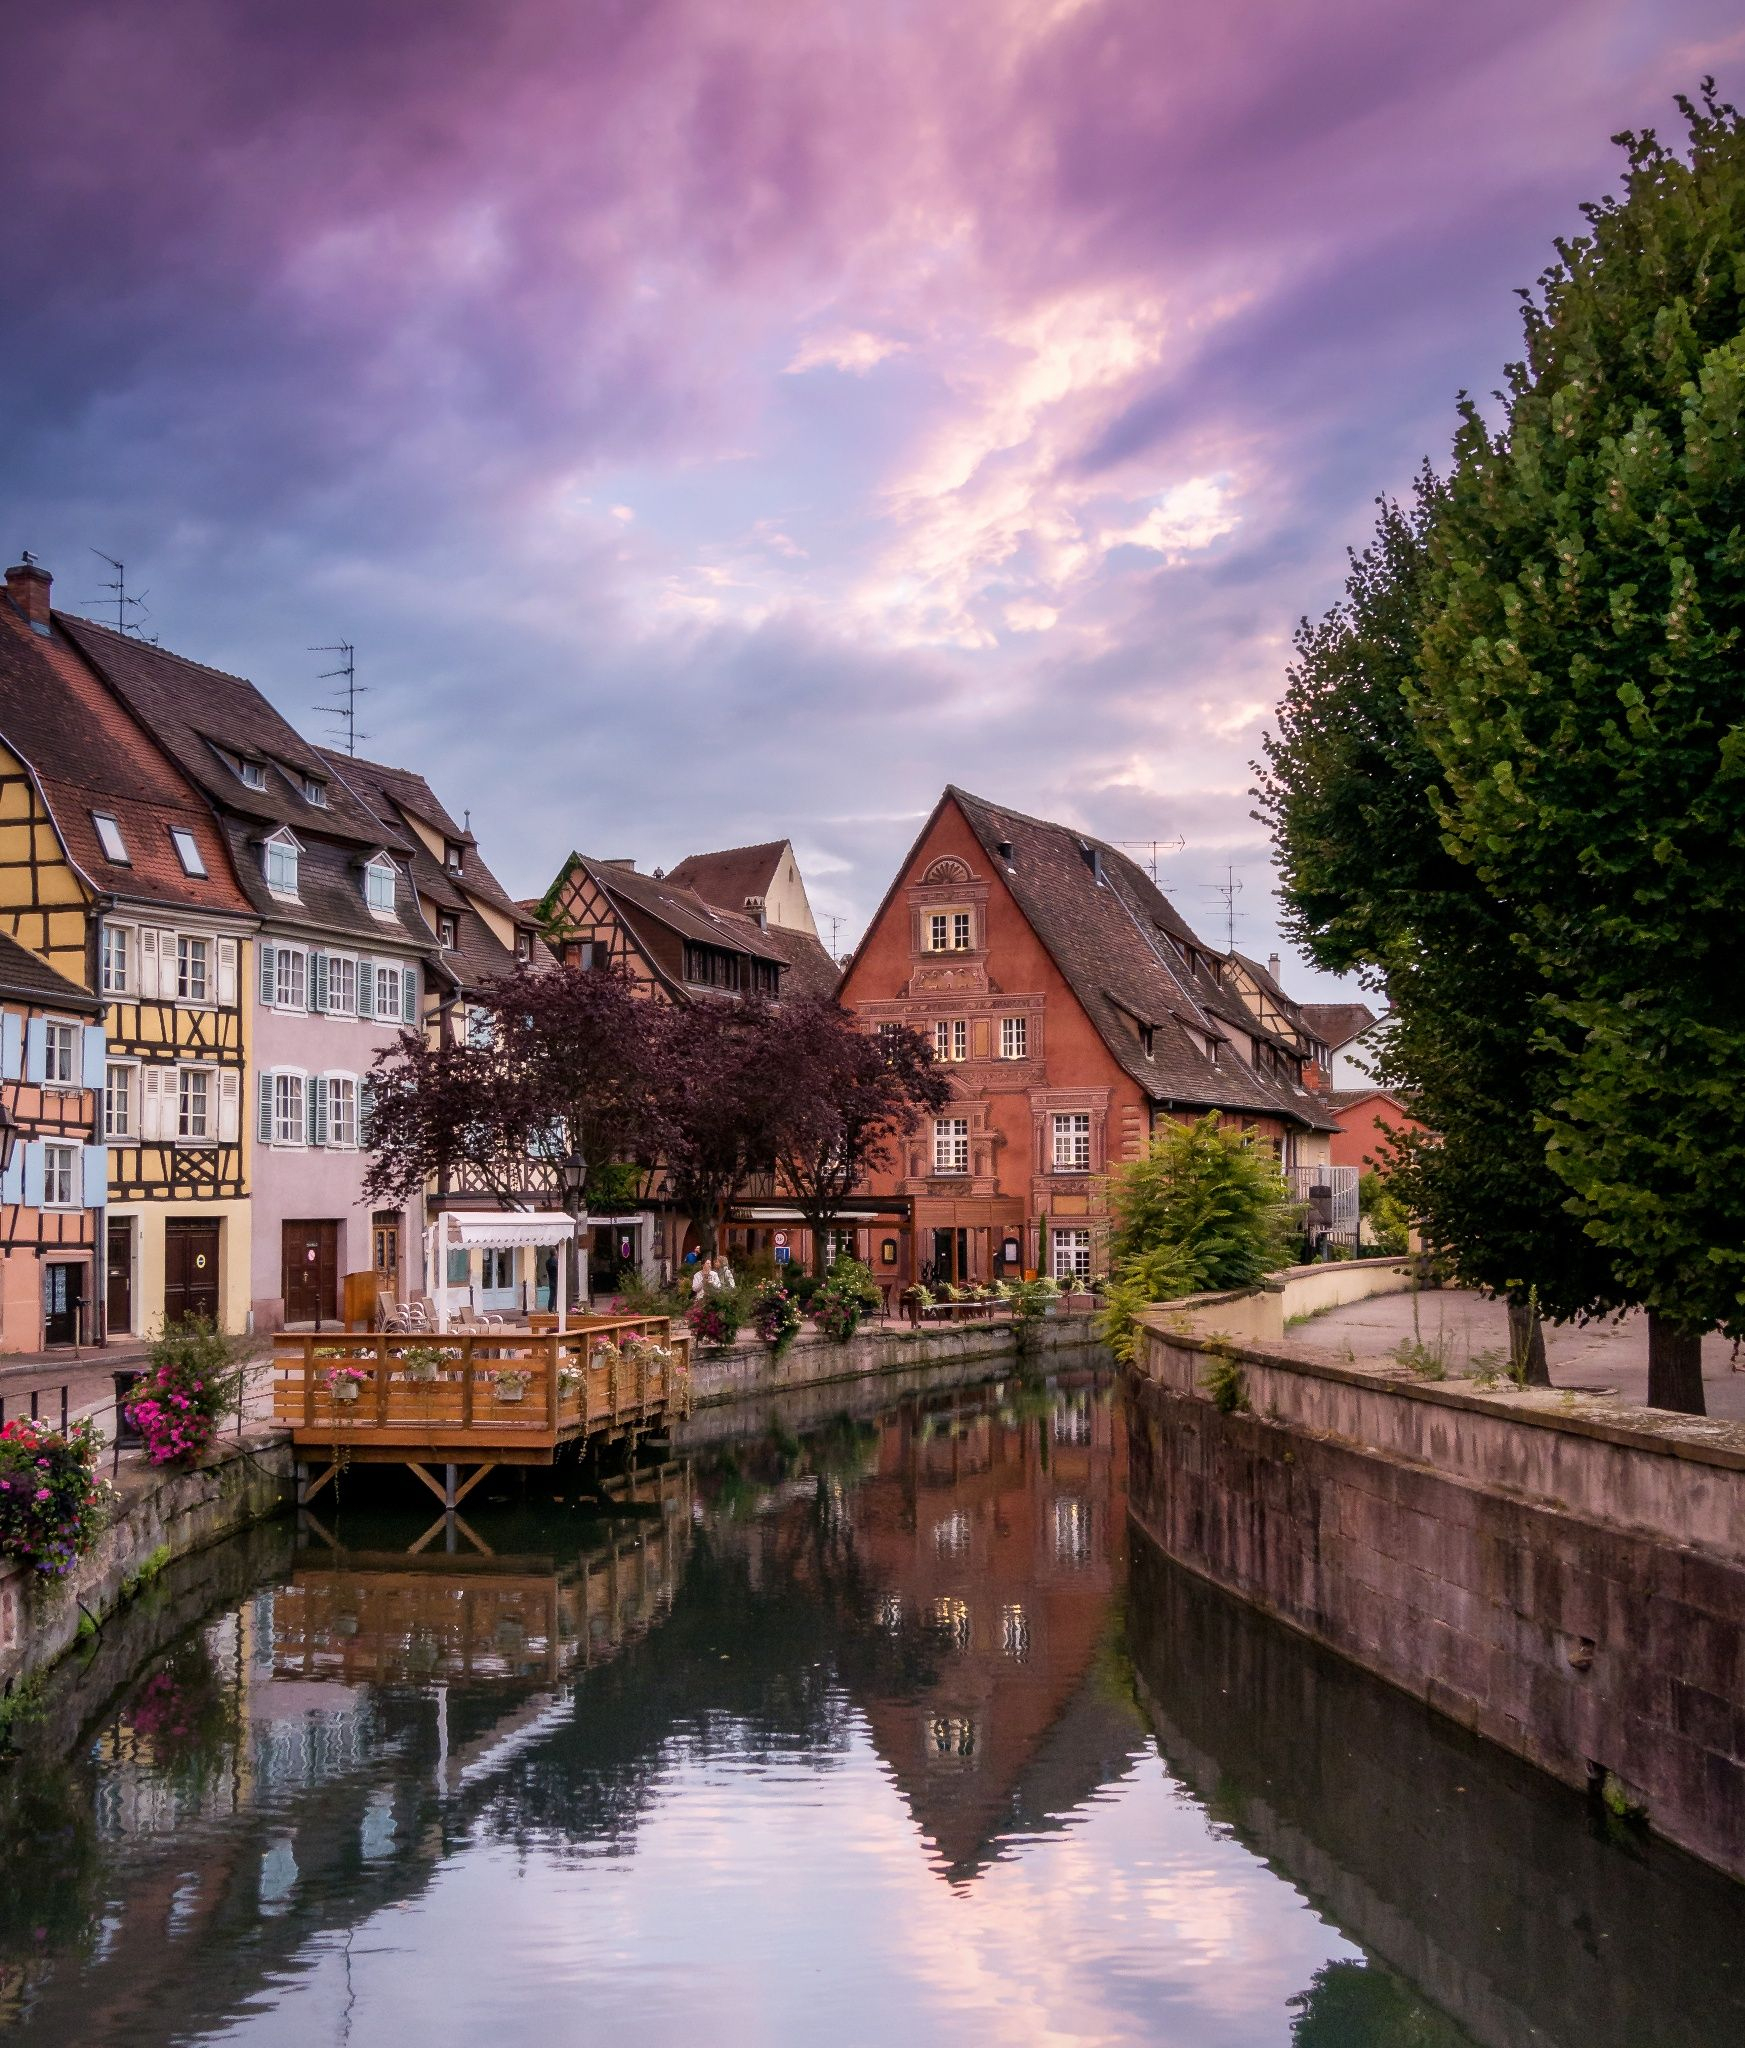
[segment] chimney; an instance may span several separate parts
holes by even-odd
[[[762,895],[749,895],[744,899],[745,911],[755,918],[760,930],[768,930],[768,924],[766,900]]]
[[[1280,974],[1280,957],[1276,951],[1268,956],[1268,973],[1275,982],[1279,982]]]
[[[6,570],[6,592],[13,605],[35,632],[47,636],[50,632],[50,596],[52,577],[26,550],[20,563]]]

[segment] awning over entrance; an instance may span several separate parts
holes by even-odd
[[[444,1211],[426,1229],[427,1284],[435,1302],[439,1330],[446,1333],[449,1327],[448,1253],[453,1250],[540,1248],[564,1245],[575,1239],[577,1220],[562,1212],[525,1212],[503,1211],[474,1212]],[[568,1260],[560,1257],[557,1262],[556,1314],[558,1331],[566,1329]]]

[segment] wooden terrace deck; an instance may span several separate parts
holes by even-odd
[[[551,1465],[562,1446],[583,1440],[609,1442],[655,1434],[690,1411],[689,1332],[663,1317],[592,1315],[559,1336],[509,1328],[449,1333],[281,1334],[274,1339],[273,1418],[290,1429],[301,1466],[325,1458],[325,1470],[300,1484],[300,1503],[307,1504],[344,1463],[399,1463],[413,1469],[450,1512],[495,1465]],[[477,1467],[457,1490],[457,1467]],[[430,1466],[445,1467],[445,1484],[432,1477]]]

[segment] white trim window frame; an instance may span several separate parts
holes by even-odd
[[[335,1071],[324,1075],[327,1096],[326,1143],[330,1148],[356,1149],[359,1142],[359,1098],[358,1077],[351,1072]]]
[[[968,1023],[966,1019],[937,1019],[934,1028],[934,1053],[936,1061],[944,1063],[961,1063],[968,1058]]]
[[[935,1174],[968,1174],[970,1162],[969,1123],[967,1117],[943,1117],[935,1120],[933,1131],[933,1164]]]
[[[1057,1227],[1052,1230],[1051,1276],[1057,1283],[1065,1280],[1088,1281],[1091,1275],[1091,1234],[1089,1228]]]
[[[48,1088],[75,1089],[81,1086],[80,1061],[82,1027],[66,1020],[51,1018],[45,1020],[43,1041],[44,1051],[43,1080]]]
[[[273,1088],[273,1134],[270,1142],[275,1145],[307,1148],[306,1106],[306,1073],[295,1069],[276,1069],[271,1072]]]
[[[292,901],[300,901],[300,843],[288,828],[280,828],[268,837],[262,848],[263,874],[269,891],[275,896]]]
[[[377,1021],[398,1027],[401,1020],[402,991],[401,968],[397,962],[374,962],[369,964],[374,975],[372,1013]]]
[[[133,988],[136,947],[135,928],[130,925],[105,921],[100,932],[100,978],[101,992],[106,995],[123,996],[130,994]]]
[[[306,1009],[308,970],[306,948],[279,944],[275,948],[274,1008],[300,1012]]]
[[[354,956],[332,953],[328,957],[326,1014],[350,1017],[356,1015],[358,963]]]
[[[392,918],[396,911],[397,872],[395,863],[387,855],[377,855],[367,862],[364,869],[363,888],[366,905],[373,916]]]
[[[138,1061],[110,1061],[106,1065],[103,1110],[103,1129],[105,1142],[127,1142],[138,1136],[140,1090],[138,1076]]]
[[[83,1207],[80,1148],[72,1144],[50,1141],[43,1145],[43,1208],[71,1209]]]
[[[176,1118],[176,1139],[178,1143],[204,1145],[216,1142],[215,1120],[217,1104],[217,1092],[214,1081],[217,1069],[209,1065],[183,1064],[177,1067]]]
[[[213,967],[211,943],[206,937],[195,934],[179,933],[176,938],[176,1001],[196,1007],[211,1007],[213,992]]]
[[[1054,1172],[1087,1173],[1091,1165],[1091,1119],[1088,1111],[1056,1111],[1052,1117],[1052,1165]]]
[[[1004,1060],[1022,1060],[1028,1056],[1028,1018],[1021,1014],[1003,1016],[1000,1020],[1000,1057]]]

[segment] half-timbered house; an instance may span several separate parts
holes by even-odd
[[[246,979],[254,1078],[247,1118],[253,1213],[250,1297],[256,1330],[341,1317],[345,1276],[370,1271],[384,1227],[364,1196],[368,1159],[362,1140],[368,1078],[377,1053],[422,1018],[424,973],[435,946],[409,877],[414,845],[402,830],[375,815],[249,681],[84,620],[65,618],[61,626],[115,695],[203,796],[222,836],[226,858],[257,921],[254,970]],[[394,1213],[393,1228],[417,1241],[422,1210]]]
[[[108,1162],[100,1131],[106,1052],[102,1000],[0,933],[0,1188],[0,1352],[14,1353],[95,1341],[101,1333],[99,1265]]]
[[[236,884],[225,842],[202,795],[104,684],[84,655],[65,615],[52,611],[50,575],[29,559],[8,571],[0,615],[0,927],[69,982],[102,997],[107,1033],[103,1135],[108,1161],[108,1200],[103,1253],[103,1325],[109,1334],[144,1333],[192,1312],[240,1330],[248,1313],[250,1231],[241,1125],[246,1039],[241,993],[253,909]]]
[[[1230,958],[1199,939],[1148,875],[1111,844],[948,787],[921,831],[843,976],[841,999],[873,1028],[906,1023],[930,1039],[954,1086],[950,1107],[906,1143],[897,1169],[874,1186],[913,1199],[917,1277],[979,1282],[1021,1269],[1085,1278],[1104,1269],[1104,1178],[1111,1165],[1142,1156],[1160,1122],[1214,1113],[1272,1144],[1286,1171],[1325,1159],[1333,1118],[1303,1083],[1310,1041],[1278,1000],[1250,1001]]]

